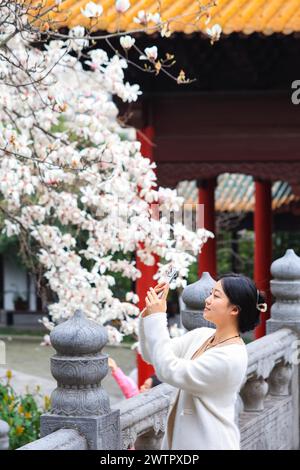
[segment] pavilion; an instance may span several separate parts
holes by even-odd
[[[223,32],[220,41],[211,46],[204,32],[206,27],[202,18],[196,28],[189,24],[188,17],[192,12],[194,2],[190,0],[161,0],[163,17],[184,15],[181,21],[170,25],[173,34],[167,40],[156,33],[138,36],[140,49],[155,44],[162,56],[167,52],[174,53],[179,66],[185,70],[188,76],[198,80],[188,85],[177,85],[162,75],[155,78],[130,67],[127,73],[128,79],[141,84],[144,94],[137,104],[130,106],[134,117],[130,120],[138,130],[144,155],[153,159],[157,164],[158,183],[163,186],[176,187],[181,181],[195,181],[197,186],[192,190],[199,203],[204,205],[204,226],[215,232],[216,186],[218,176],[224,174],[239,174],[254,178],[254,189],[252,196],[253,221],[255,234],[254,261],[254,278],[259,289],[266,291],[270,306],[270,267],[272,259],[272,204],[272,185],[281,181],[296,205],[300,195],[300,113],[298,107],[291,102],[292,82],[300,77],[300,4],[298,0],[218,0],[217,5],[211,9],[211,24],[221,24]],[[140,9],[155,13],[158,3],[154,0],[131,1],[132,7],[123,15],[116,15],[114,0],[101,0],[105,12],[99,19],[99,31],[114,32],[118,30],[131,31],[138,26],[132,20]],[[80,24],[88,27],[90,23],[80,12],[88,1],[64,0],[60,6],[60,13],[55,16],[65,29]],[[209,240],[199,257],[199,275],[206,270],[214,277],[218,272],[216,260],[216,240]],[[147,290],[154,283],[152,277],[157,268],[144,266],[137,258],[137,264],[144,274],[136,286],[137,294],[143,299]],[[264,335],[267,313],[256,332],[256,337]],[[293,214],[297,218],[299,210]]]

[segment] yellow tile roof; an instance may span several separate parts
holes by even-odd
[[[300,31],[300,0],[217,0],[217,6],[211,8],[211,20],[210,25],[217,23],[221,25],[224,33],[229,34],[235,32],[241,32],[247,34],[259,32],[269,35],[276,32],[287,34]],[[117,14],[115,7],[115,0],[95,0],[94,3],[102,5],[104,11],[100,18],[92,21],[93,29],[115,32],[119,30],[128,31],[139,29],[140,25],[134,23],[133,19],[141,9],[151,13],[157,12],[158,0],[131,0],[131,8],[124,14]],[[174,31],[183,32],[187,34],[198,31],[204,31],[207,27],[204,22],[205,18],[200,19],[195,26],[195,13],[199,7],[199,3],[206,5],[210,0],[161,0],[161,15],[163,19],[170,19],[177,16],[177,20],[171,23],[170,29]],[[90,0],[64,0],[59,7],[59,13],[50,13],[61,26],[66,26],[70,28],[80,24],[88,28],[91,24],[90,19],[84,17],[80,11]],[[55,0],[34,0],[35,5],[43,3],[46,7],[55,4]]]

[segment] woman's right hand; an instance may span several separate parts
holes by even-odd
[[[159,283],[154,287],[154,290],[157,294],[163,291],[167,282],[163,281]],[[141,312],[140,316],[143,317],[147,316],[148,315],[147,308],[148,307],[144,307],[144,308]]]
[[[151,315],[156,313],[165,312],[167,311],[167,297],[169,289],[169,284],[167,283],[162,283],[164,284],[159,284],[157,289],[155,289],[159,292],[157,293],[154,288],[149,288],[151,289],[147,291],[147,295],[145,299],[146,304],[147,308],[147,315]],[[159,290],[162,290],[162,296],[158,295],[160,294]]]

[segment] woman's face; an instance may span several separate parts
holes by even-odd
[[[231,305],[229,300],[224,291],[222,287],[221,281],[217,281],[215,285],[211,292],[210,296],[206,298],[205,302],[205,306],[203,315],[204,319],[213,323],[217,326],[220,326],[228,322],[229,319],[233,319],[232,315],[238,315],[238,307]]]

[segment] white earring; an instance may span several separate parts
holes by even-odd
[[[261,304],[257,304],[256,307],[260,312],[266,312],[267,310],[267,304],[265,303],[259,303]]]

